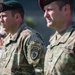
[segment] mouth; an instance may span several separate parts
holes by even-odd
[[[6,25],[2,24],[2,27],[5,28],[5,26]]]
[[[47,21],[48,25],[49,24],[53,22],[50,20]]]
[[[53,22],[52,21],[52,19],[48,18],[46,18],[47,23]]]

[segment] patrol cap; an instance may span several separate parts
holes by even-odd
[[[19,9],[23,9],[22,5],[17,1],[5,1],[4,3],[0,3],[0,12],[6,11],[9,10]]]

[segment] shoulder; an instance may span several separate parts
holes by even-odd
[[[21,32],[21,36],[23,36],[32,34],[32,31],[28,29],[26,29]]]

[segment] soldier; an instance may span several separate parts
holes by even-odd
[[[39,33],[27,26],[26,25],[24,22],[24,10],[22,6],[19,2],[15,1],[7,1],[3,3],[0,3],[0,21],[5,29],[6,32],[9,33],[5,39],[4,42],[3,47],[3,51],[0,63],[0,75],[40,75],[40,74],[42,75],[43,73],[43,69],[44,53],[45,49],[46,49],[44,44],[42,38]]]
[[[50,43],[50,45],[48,45],[46,54],[45,58],[44,73],[46,75],[75,75],[75,24],[72,20],[72,15],[74,10],[73,5],[73,0],[38,0],[39,4],[41,8],[44,12],[44,18],[45,18],[47,23],[47,27],[51,28],[57,31],[55,33],[53,36],[52,35],[49,41]]]

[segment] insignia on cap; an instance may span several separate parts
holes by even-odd
[[[32,59],[35,60],[38,56],[38,47],[33,47],[31,50],[31,54],[30,54]]]
[[[0,5],[0,11],[4,10],[3,9],[3,5],[1,3]]]

